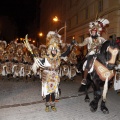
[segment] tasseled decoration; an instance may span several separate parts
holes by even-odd
[[[37,73],[37,69],[40,67],[43,68],[47,67],[51,67],[51,64],[47,61],[46,57],[45,60],[44,64],[42,63],[40,58],[34,57],[34,62],[32,66],[32,69],[35,75]]]
[[[12,73],[14,73],[14,70],[17,65],[13,65],[12,69]]]
[[[3,76],[7,75],[6,72],[6,66],[3,66],[2,75]]]
[[[106,96],[108,89],[108,76],[106,76],[106,78],[103,91],[103,101],[106,101]]]
[[[24,76],[25,72],[24,71],[24,67],[21,67],[20,71],[19,72],[20,76]]]
[[[44,68],[44,66],[41,62],[39,58],[34,58],[34,62],[32,66],[32,69],[35,75],[37,72],[37,70],[39,67]]]
[[[71,78],[71,73],[72,75],[71,70],[71,66],[69,66],[68,72],[68,76],[70,80]]]

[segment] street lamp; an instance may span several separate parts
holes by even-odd
[[[57,16],[56,15],[53,19],[53,21],[58,22],[59,20]]]
[[[42,37],[43,35],[42,31],[41,33],[40,31],[39,36]]]
[[[66,29],[67,25],[66,27],[66,22],[65,20],[64,27],[61,28],[58,32],[64,28],[64,42],[66,42]],[[60,21],[61,22],[61,20],[59,20],[57,16],[56,15],[53,19],[54,22],[56,22]]]
[[[41,44],[41,42],[44,42],[42,41],[43,39],[44,34],[41,32],[37,35],[39,35],[39,39],[40,43],[39,44]]]

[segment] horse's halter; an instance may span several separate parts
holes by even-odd
[[[118,52],[119,52],[119,49],[117,48],[113,48],[109,46],[107,49],[107,50],[111,55],[110,59],[107,61],[107,65],[113,67],[114,67],[114,66]]]

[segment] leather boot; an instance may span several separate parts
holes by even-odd
[[[88,69],[85,69],[84,73],[84,77],[82,81],[81,82],[82,85],[86,85],[87,81],[86,79],[88,74]]]
[[[45,110],[46,112],[50,112],[51,111],[49,107],[50,106],[50,102],[46,102],[45,104],[46,106]]]

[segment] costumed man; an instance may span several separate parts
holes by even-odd
[[[88,52],[87,56],[86,54],[87,59],[84,64],[83,66],[85,66],[84,70],[84,74],[83,79],[81,82],[82,85],[86,85],[86,81],[87,83],[86,79],[89,71],[90,70],[89,65],[90,62],[93,57],[94,56],[99,53],[101,45],[106,41],[103,37],[100,36],[101,34],[105,29],[106,25],[110,24],[109,23],[109,22],[108,20],[103,18],[101,20],[100,18],[94,22],[90,22],[89,25],[90,29],[89,27],[90,37],[85,38],[85,40],[81,43],[77,44],[81,47],[87,45]]]
[[[7,42],[5,41],[0,40],[0,63],[2,61],[3,57],[3,55],[7,46]]]
[[[0,40],[0,76],[5,76],[6,74],[5,67],[5,63],[4,56],[6,52],[5,51],[5,50],[7,46],[7,42],[5,41]]]
[[[70,52],[75,42],[74,40],[72,41],[70,46],[68,48],[66,52],[62,54],[61,53],[59,46],[60,45],[62,40],[61,41],[61,36],[57,33],[53,31],[49,31],[46,38],[47,47],[46,51],[47,51],[45,58],[35,57],[34,55],[34,63],[32,67],[33,72],[36,74],[38,68],[43,68],[42,77],[42,97],[45,98],[46,102],[46,106],[45,111],[47,112],[51,111],[51,108],[53,111],[57,111],[56,107],[55,106],[55,100],[57,96],[58,98],[59,92],[59,86],[60,80],[59,71],[59,67],[61,63],[61,59],[67,58],[66,57]],[[30,47],[28,47],[28,43],[27,38],[25,44],[30,51],[32,51]]]

